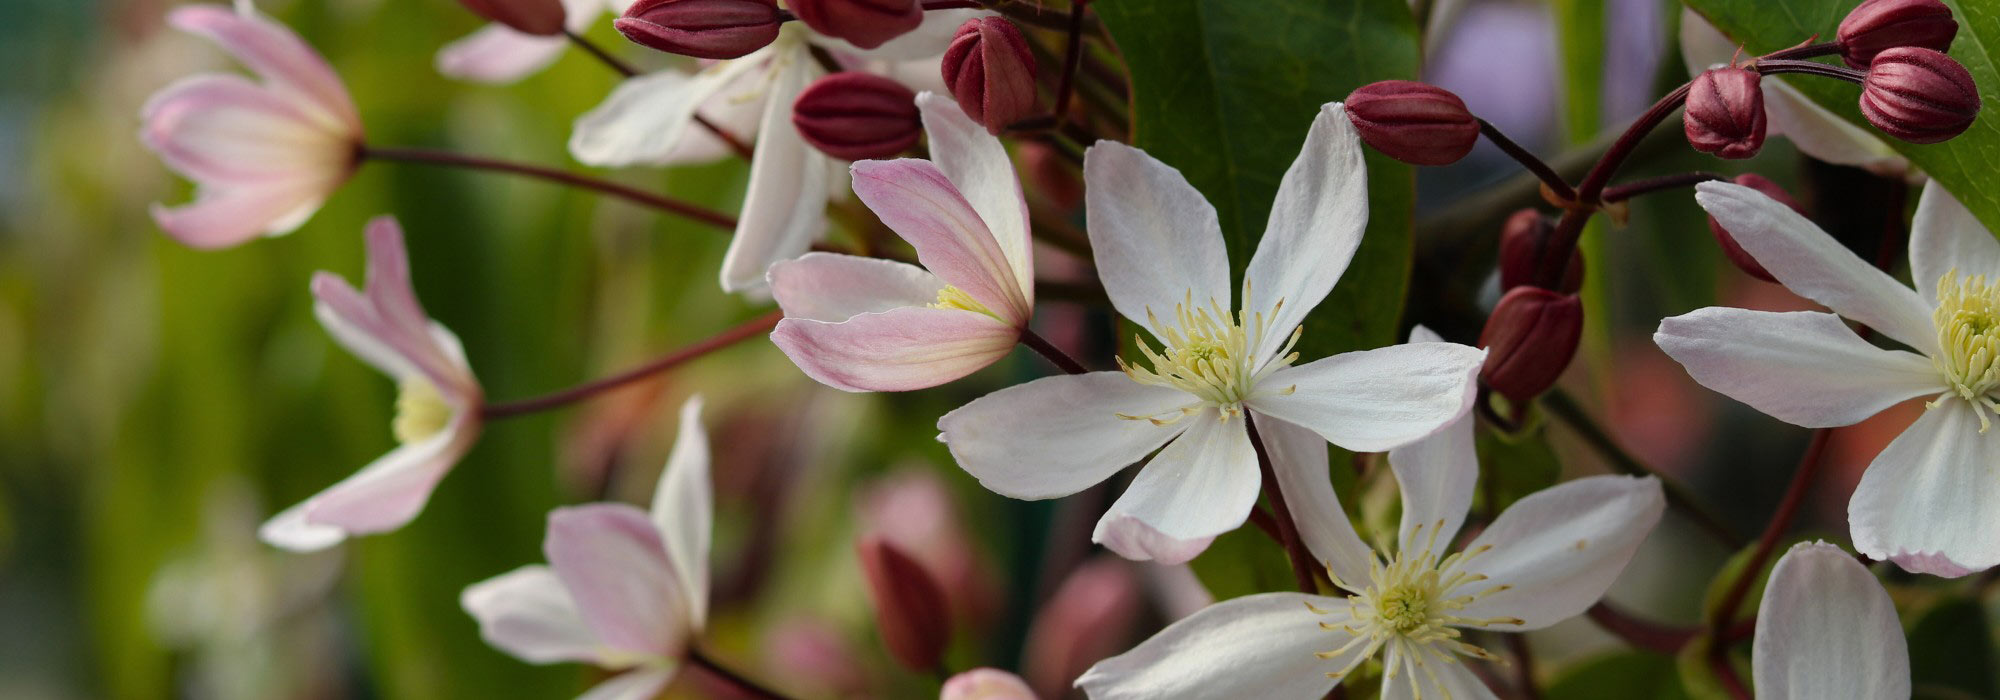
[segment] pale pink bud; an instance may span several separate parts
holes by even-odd
[[[971,20],[962,25],[944,54],[941,65],[944,81],[964,112],[994,133],[1033,114],[1037,97],[1035,80],[1036,63],[1024,37],[1014,25],[1000,17],[987,16]]]
[[[1478,345],[1489,350],[1480,377],[1488,387],[1515,402],[1528,402],[1552,386],[1572,359],[1581,337],[1583,314],[1580,301],[1576,296],[1531,286],[1520,286],[1507,291],[1489,316]]]
[[[870,595],[876,608],[878,629],[885,645],[896,660],[911,670],[928,671],[937,667],[950,640],[951,632],[950,608],[942,589],[930,572],[901,549],[880,536],[868,535],[857,542],[857,552],[869,584]]]
[[[1910,46],[1942,51],[1948,50],[1959,28],[1949,7],[1939,0],[1867,0],[1854,8],[1839,24],[1837,35],[1844,61],[1852,68],[1867,69],[1879,53],[1887,49]]]
[[[800,93],[793,106],[793,123],[801,137],[827,154],[845,160],[864,160],[890,157],[915,145],[922,129],[914,92],[894,80],[869,73],[841,72],[822,77]]]
[[[1428,166],[1448,165],[1464,157],[1474,146],[1481,131],[1478,122],[1455,93],[1436,86],[1414,81],[1390,80],[1365,85],[1350,94],[1345,103],[1346,110],[1363,141],[1384,154],[1406,163]]]
[[[1096,662],[1125,650],[1140,609],[1141,585],[1130,563],[1115,557],[1099,557],[1083,564],[1070,574],[1038,612],[1028,632],[1023,670],[1035,691],[1046,697],[1061,697],[1075,680]]]
[[[461,4],[477,15],[530,35],[552,36],[561,34],[565,27],[565,8],[560,0],[460,0]]]
[[[1864,81],[1859,108],[1871,124],[1897,138],[1911,143],[1926,144],[1942,142],[1963,133],[1977,116],[1982,104],[1975,83],[1966,68],[1943,53],[1924,48],[1901,47],[1883,50],[1875,58]]]
[[[875,49],[889,40],[913,30],[923,22],[923,9],[916,0],[789,0],[787,7],[802,21],[818,33],[842,39],[862,49]]]
[[[639,0],[614,22],[614,27],[631,41],[664,52],[706,59],[726,59],[742,57],[776,40],[781,22],[779,10],[774,0]]]
[[[1684,113],[1684,131],[1689,142],[1696,150],[1727,159],[1749,158],[1759,152],[1767,134],[1767,124],[1760,84],[1761,76],[1753,70],[1731,67],[1708,70],[1697,76],[1690,86]]]

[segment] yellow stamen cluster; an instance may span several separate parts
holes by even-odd
[[[1319,623],[1322,629],[1344,632],[1352,638],[1339,648],[1316,654],[1321,659],[1337,658],[1359,649],[1343,668],[1326,674],[1332,678],[1342,678],[1383,649],[1388,649],[1383,680],[1385,687],[1400,675],[1406,676],[1418,699],[1424,686],[1415,682],[1420,672],[1434,685],[1442,687],[1430,662],[1457,663],[1460,655],[1498,662],[1499,658],[1482,648],[1463,641],[1460,628],[1524,624],[1518,617],[1468,618],[1456,614],[1479,599],[1511,588],[1499,584],[1468,594],[1461,589],[1486,580],[1486,576],[1461,570],[1461,566],[1490,549],[1490,544],[1439,559],[1436,551],[1443,522],[1434,523],[1420,550],[1401,552],[1386,563],[1378,557],[1371,563],[1368,583],[1361,585],[1344,581],[1328,567],[1334,585],[1349,592],[1346,624]],[[1411,534],[1413,543],[1426,526],[1419,524]],[[1332,612],[1306,605],[1315,615]]]
[[[443,431],[449,424],[454,410],[430,382],[420,377],[413,376],[402,381],[396,403],[397,414],[392,424],[392,432],[400,442],[406,444],[417,442],[434,436]]]
[[[1931,360],[1951,389],[1939,401],[1954,394],[1974,404],[1981,421],[1981,434],[1991,426],[1988,412],[2000,412],[2000,406],[1990,394],[2000,386],[2000,285],[1992,284],[1982,275],[1961,276],[1954,269],[1938,280],[1937,290],[1938,304],[1933,316],[1940,348]]]
[[[935,309],[952,309],[970,311],[998,319],[997,315],[981,303],[962,290],[954,286],[946,285],[937,293],[937,301],[928,307]]]
[[[1158,424],[1170,423],[1205,406],[1216,406],[1224,420],[1241,412],[1241,404],[1255,394],[1257,380],[1296,361],[1298,354],[1292,351],[1304,328],[1298,327],[1270,362],[1257,366],[1260,356],[1256,344],[1263,337],[1270,319],[1262,312],[1240,311],[1232,316],[1211,297],[1206,308],[1194,305],[1191,289],[1184,302],[1176,305],[1174,323],[1166,324],[1148,307],[1148,324],[1159,333],[1163,347],[1157,352],[1141,338],[1134,339],[1150,365],[1149,369],[1118,359],[1119,366],[1133,381],[1143,384],[1176,388],[1201,400],[1165,420],[1156,416],[1119,416],[1128,419],[1148,419]],[[1271,313],[1273,318],[1284,303],[1281,299]],[[1282,393],[1290,393],[1296,387],[1287,387]]]

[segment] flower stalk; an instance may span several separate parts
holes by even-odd
[[[488,420],[501,419],[539,412],[574,403],[646,379],[742,341],[758,336],[771,329],[783,318],[782,312],[773,311],[673,352],[631,370],[546,395],[509,402],[489,403],[482,407],[481,416]]]
[[[734,217],[685,201],[648,192],[606,180],[549,167],[430,149],[362,146],[359,150],[359,159],[426,164],[515,174],[590,190],[652,208],[715,227],[726,232],[736,230],[737,222]]]

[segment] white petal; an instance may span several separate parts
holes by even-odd
[[[1277,309],[1257,346],[1267,359],[1279,349],[1306,314],[1319,304],[1341,277],[1360,242],[1369,217],[1366,173],[1359,137],[1340,102],[1323,106],[1313,123],[1301,151],[1280,182],[1263,237],[1245,272],[1249,298],[1244,305],[1245,310],[1268,313]]]
[[[1087,229],[1096,266],[1110,300],[1120,314],[1158,334],[1148,321],[1149,311],[1171,319],[1176,306],[1191,298],[1194,304],[1205,308],[1211,299],[1225,309],[1233,309],[1230,267],[1216,211],[1176,170],[1134,147],[1102,140],[1087,151],[1084,165]]]
[[[1781,420],[1805,427],[1830,427],[1854,424],[1900,401],[1942,391],[1941,379],[1930,361],[1912,353],[1879,349],[1863,340],[1835,315],[1818,312],[1768,312],[1711,306],[1662,321],[1654,340],[1669,356],[1680,362],[1697,382]]]
[[[826,195],[830,158],[805,142],[791,123],[792,102],[820,72],[815,62],[801,51],[781,62],[771,82],[737,228],[723,262],[720,281],[725,291],[742,291],[761,287],[770,264],[803,255],[826,228]]]
[[[774,300],[784,309],[787,318],[800,318],[828,322],[840,322],[861,314],[884,312],[903,307],[925,306],[933,302],[945,283],[923,268],[897,261],[821,252],[812,252],[798,258],[772,264],[767,274]]]
[[[1256,456],[1241,416],[1219,421],[1217,412],[1211,409],[1182,419],[1192,424],[1148,463],[1106,513],[1093,534],[1093,539],[1129,559],[1158,561],[1163,564],[1185,563],[1201,550],[1211,538],[1242,525],[1256,501],[1261,479]],[[1158,537],[1123,537],[1129,533],[1113,526],[1127,516],[1157,533]]]
[[[2000,243],[1969,211],[1935,180],[1925,184],[1910,230],[1909,253],[1913,284],[1926,302],[1935,305],[1937,298],[1937,282],[1946,274],[1955,270],[1962,275],[1985,275],[1989,281],[2000,281]]]
[[[1095,700],[1279,698],[1318,698],[1328,693],[1337,682],[1324,674],[1344,668],[1354,652],[1335,658],[1320,660],[1314,653],[1333,649],[1347,642],[1346,635],[1321,629],[1320,623],[1342,624],[1347,620],[1346,601],[1298,593],[1264,593],[1225,601],[1208,607],[1173,624],[1126,653],[1095,664],[1075,684]],[[1311,612],[1308,605],[1332,612],[1322,615]]]
[[[710,552],[713,522],[713,493],[710,474],[711,457],[708,438],[700,419],[704,401],[697,395],[688,399],[681,408],[678,434],[657,487],[649,513],[662,538],[669,561],[682,584],[691,626],[696,630],[703,629],[708,602]]]
[[[479,430],[477,418],[460,413],[440,434],[421,441],[399,446],[347,478],[270,519],[259,529],[259,537],[272,545],[294,551],[312,551],[329,547],[351,536],[384,532],[400,528],[420,514],[435,486],[476,441]]]
[[[1193,397],[1176,390],[1138,384],[1118,371],[1046,377],[990,393],[939,418],[940,435],[959,465],[990,490],[1016,499],[1043,499],[1069,495],[1097,483],[1163,445],[1189,426],[1186,419],[1166,426],[1119,417],[1120,413],[1131,416],[1178,415],[1179,407],[1194,403]]]
[[[1272,373],[1262,381],[1248,405],[1256,411],[1313,429],[1334,444],[1355,452],[1381,452],[1426,437],[1469,411],[1476,388],[1475,378],[1486,351],[1450,343],[1418,343],[1345,353]]]
[[[1325,439],[1312,430],[1266,416],[1256,416],[1256,424],[1272,462],[1274,475],[1285,498],[1301,538],[1320,564],[1345,581],[1353,582],[1368,581],[1369,566],[1375,561],[1375,552],[1359,538],[1331,485]]]
[[[1883,587],[1865,567],[1836,546],[1819,542],[1797,544],[1775,564],[1758,609],[1753,657],[1755,696],[1761,700],[1816,700],[1822,698],[1908,698],[1911,690],[1908,650],[1895,608]]]
[[[1936,352],[1937,341],[1930,308],[1915,292],[1854,254],[1796,211],[1751,188],[1731,183],[1708,182],[1697,185],[1697,201],[1734,236],[1735,240],[1789,290],[1824,305],[1839,315],[1865,324],[1927,356]]]
[[[1979,409],[1962,400],[1948,397],[1929,410],[1884,449],[1864,473],[1849,504],[1849,521],[1856,550],[1875,559],[1893,559],[1909,571],[1952,577],[1991,568],[2000,562],[2000,489],[1993,488],[1994,465],[2000,464],[2000,430],[1980,434]]]
[[[647,667],[624,673],[598,684],[580,696],[576,700],[649,700],[656,697],[675,674],[676,669]]]
[[[1774,77],[1762,82],[1766,113],[1771,132],[1786,137],[1801,153],[1825,162],[1863,168],[1886,178],[1903,178],[1911,168],[1910,163],[1886,142],[1873,133],[1824,108],[1789,84],[1785,78]]]
[[[1479,470],[1474,440],[1475,421],[1469,416],[1458,419],[1434,435],[1390,451],[1389,461],[1398,483],[1403,505],[1399,535],[1399,551],[1414,552],[1433,536],[1440,547],[1449,545],[1462,523],[1471,505]]]
[[[1618,576],[1659,519],[1664,508],[1664,494],[1657,480],[1651,477],[1597,476],[1574,480],[1531,494],[1512,505],[1465,548],[1469,552],[1490,545],[1491,550],[1469,558],[1460,569],[1486,575],[1488,580],[1461,585],[1456,594],[1464,595],[1505,585],[1512,588],[1482,597],[1456,614],[1468,618],[1516,617],[1524,621],[1520,626],[1502,625],[1493,629],[1508,631],[1539,629],[1579,614],[1595,603]]]
[[[675,147],[691,132],[695,111],[739,76],[762,68],[770,57],[762,51],[742,58],[720,62],[692,75],[669,69],[623,80],[603,102],[577,119],[569,143],[570,154],[582,163],[599,166],[623,166],[641,164],[664,164]]]
[[[466,587],[460,598],[461,607],[479,622],[481,635],[489,644],[525,661],[540,664],[568,661],[603,662],[605,648],[585,624],[568,593],[552,570],[543,565],[529,565]]]
[[[492,84],[512,83],[544,69],[562,55],[568,44],[566,38],[528,35],[496,23],[486,26],[466,37],[448,44],[439,50],[435,60],[436,69],[447,77]]]
[[[1031,306],[1033,301],[1033,276],[1027,208],[1018,178],[1004,146],[981,125],[968,118],[952,98],[925,92],[916,97],[928,139],[931,159],[981,218],[1011,265],[1021,290]]]

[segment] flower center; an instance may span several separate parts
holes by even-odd
[[[1984,275],[1962,276],[1954,269],[1939,279],[1937,290],[1938,304],[1933,316],[1938,335],[1940,351],[1932,357],[1933,363],[1951,389],[1940,400],[1953,394],[1987,410],[1978,410],[1983,434],[1990,426],[1989,411],[2000,411],[2000,407],[1990,395],[2000,384],[2000,285],[1990,284]]]
[[[969,311],[986,315],[999,320],[998,315],[993,312],[981,303],[962,290],[952,285],[945,285],[937,294],[937,301],[928,307],[935,309],[951,309]]]
[[[420,377],[413,376],[402,381],[396,403],[397,414],[392,424],[393,433],[400,443],[409,444],[433,437],[444,430],[452,419],[453,409],[430,382]]]
[[[1435,672],[1425,665],[1431,660],[1452,664],[1459,655],[1497,661],[1490,652],[1461,640],[1460,628],[1523,623],[1518,617],[1468,618],[1456,614],[1476,600],[1511,588],[1506,585],[1494,585],[1468,594],[1460,589],[1487,579],[1484,575],[1461,570],[1462,565],[1490,549],[1490,545],[1440,558],[1436,552],[1441,522],[1435,524],[1419,550],[1399,552],[1386,562],[1378,556],[1371,564],[1368,582],[1347,582],[1329,569],[1329,575],[1335,586],[1348,592],[1348,624],[1319,623],[1323,629],[1345,633],[1351,638],[1341,647],[1316,655],[1327,660],[1361,649],[1344,667],[1326,675],[1340,679],[1386,646],[1398,650],[1393,656],[1396,666],[1383,669],[1385,685],[1400,673],[1427,673],[1435,683]],[[1306,605],[1315,615],[1335,612]],[[1412,535],[1413,543],[1425,526],[1420,524]]]
[[[1275,359],[1258,368],[1259,354],[1255,346],[1283,302],[1269,314],[1244,310],[1231,315],[1212,297],[1204,307],[1193,304],[1191,289],[1185,301],[1175,306],[1173,323],[1163,323],[1149,306],[1148,313],[1149,326],[1157,330],[1163,346],[1158,352],[1136,335],[1135,344],[1145,356],[1150,368],[1143,368],[1119,358],[1118,365],[1134,382],[1175,388],[1195,396],[1200,402],[1171,413],[1169,417],[1119,415],[1127,419],[1148,419],[1163,426],[1208,406],[1219,407],[1224,420],[1241,412],[1241,404],[1253,396],[1260,379],[1295,362],[1299,355],[1291,351],[1302,335],[1303,327],[1296,328]],[[1282,393],[1291,393],[1296,387],[1287,387]]]

